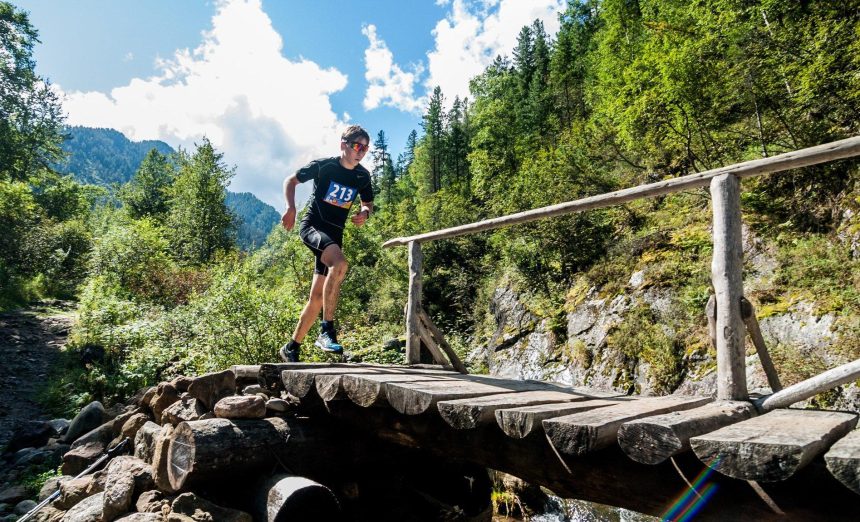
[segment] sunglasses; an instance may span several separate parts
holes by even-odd
[[[366,152],[370,146],[367,144],[363,144],[359,142],[349,141],[344,140],[348,147],[357,153],[362,152]]]

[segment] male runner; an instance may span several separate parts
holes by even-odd
[[[294,227],[296,214],[295,189],[299,183],[313,180],[313,195],[309,210],[301,222],[300,237],[315,255],[316,261],[309,299],[301,314],[291,340],[280,349],[279,355],[285,362],[297,362],[302,341],[322,309],[323,315],[320,334],[314,345],[327,352],[343,353],[343,347],[338,343],[334,320],[340,289],[349,265],[342,252],[343,229],[353,201],[360,195],[361,210],[350,219],[357,226],[362,226],[372,212],[374,195],[372,190],[370,173],[359,163],[367,151],[369,144],[369,135],[361,126],[354,125],[347,128],[341,137],[340,156],[312,161],[284,181],[284,188],[287,208],[282,217],[282,225],[289,231]]]

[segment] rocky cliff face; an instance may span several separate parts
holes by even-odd
[[[550,319],[528,310],[529,294],[508,283],[494,291],[490,305],[495,331],[486,345],[472,352],[471,359],[485,363],[491,374],[511,378],[551,380],[574,386],[584,386],[626,393],[653,395],[672,393],[711,395],[716,393],[716,366],[715,353],[708,338],[704,310],[696,316],[679,312],[683,297],[676,290],[649,285],[647,269],[632,273],[622,294],[605,296],[592,286],[575,305],[567,304],[564,329],[552,328]],[[773,309],[759,306],[757,310],[762,333],[785,386],[852,360],[856,355],[846,348],[857,329],[846,327],[853,322],[832,312],[820,313],[813,302],[801,300]],[[773,276],[777,263],[772,247],[745,230],[745,290],[750,296],[773,291]],[[860,387],[852,383],[811,400],[809,405],[848,410],[860,410]],[[747,340],[747,377],[750,393],[771,393],[752,344]]]

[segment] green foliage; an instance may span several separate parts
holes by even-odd
[[[233,243],[232,238],[233,216],[225,205],[225,191],[230,179],[235,174],[222,163],[223,154],[217,152],[208,140],[204,138],[203,143],[199,145],[193,155],[180,153],[180,168],[170,189],[170,210],[167,222],[172,252],[181,260],[194,264],[206,263],[213,260],[218,253],[229,250]]]
[[[132,179],[122,187],[119,197],[130,217],[137,219],[148,217],[163,221],[169,209],[170,190],[175,174],[174,167],[166,156],[159,153],[157,149],[152,148],[143,160]]]
[[[636,307],[627,314],[624,319],[609,335],[607,342],[610,348],[618,351],[628,363],[625,372],[620,373],[620,379],[627,379],[617,384],[632,386],[630,373],[639,360],[648,364],[647,376],[652,382],[654,390],[658,393],[669,393],[674,390],[683,378],[682,364],[683,348],[677,340],[665,330],[665,317],[661,322],[648,307]]]

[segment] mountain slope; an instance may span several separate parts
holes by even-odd
[[[62,146],[68,155],[64,162],[54,167],[63,174],[72,174],[79,182],[104,186],[126,183],[133,177],[143,159],[150,150],[154,148],[163,154],[170,154],[176,151],[163,141],[151,140],[136,142],[130,140],[114,129],[81,127],[77,126],[66,128],[68,138]],[[243,250],[252,250],[260,246],[280,217],[273,207],[263,202],[250,193],[232,193],[227,191],[226,204],[237,218],[237,243]]]

